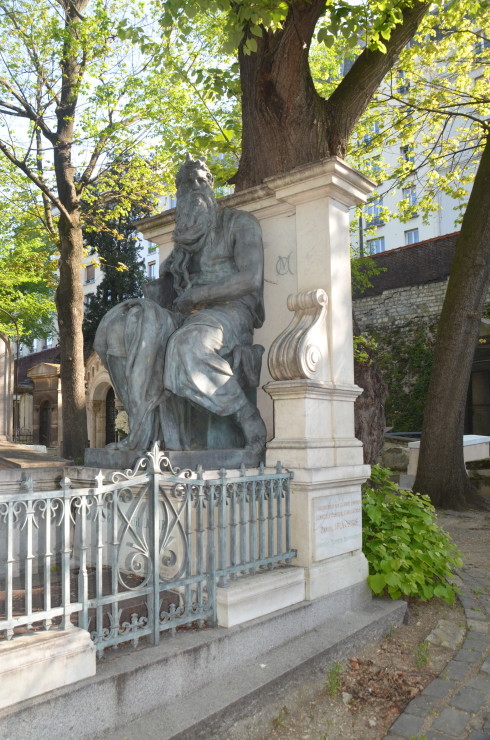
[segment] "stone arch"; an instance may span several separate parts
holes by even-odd
[[[87,360],[85,373],[86,387],[87,425],[88,429],[89,443],[90,447],[104,447],[111,439],[107,440],[107,406],[108,393],[113,390],[108,372],[102,364],[97,354],[94,351]],[[116,410],[122,408],[120,403],[116,396],[115,400]]]

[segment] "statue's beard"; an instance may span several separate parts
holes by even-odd
[[[174,245],[193,252],[201,248],[201,240],[208,232],[216,227],[217,219],[217,206],[212,192],[200,191],[188,191],[178,195],[176,211],[176,227],[174,233]]]
[[[175,291],[179,294],[191,287],[191,283],[188,268],[191,255],[197,252],[203,247],[207,237],[216,228],[218,217],[218,208],[212,191],[199,190],[201,191],[187,191],[178,193],[176,212],[176,227],[174,233],[174,248],[168,263],[168,269],[172,273]]]

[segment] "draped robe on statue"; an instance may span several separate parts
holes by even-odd
[[[128,414],[130,433],[120,446],[129,449],[147,449],[152,441],[159,440],[166,449],[189,449],[192,445],[190,406],[199,407],[219,417],[232,416],[247,403],[246,388],[258,386],[262,348],[252,345],[253,329],[261,326],[264,319],[263,288],[227,301],[209,301],[202,307],[187,314],[171,308],[173,299],[171,281],[160,278],[168,287],[159,294],[158,302],[148,297],[128,300],[110,310],[102,320],[97,331],[94,347],[108,370],[114,387]],[[218,213],[217,223],[186,256],[190,288],[225,284],[240,272],[235,259],[235,250],[239,240],[241,253],[248,248],[263,255],[260,226],[253,215],[233,209],[224,209]],[[146,295],[155,295],[150,282]]]

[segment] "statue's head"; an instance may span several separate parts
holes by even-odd
[[[176,229],[174,233],[174,243],[186,244],[186,248],[199,239],[210,229],[216,225],[217,213],[217,206],[212,188],[213,182],[213,177],[204,159],[193,160],[188,153],[186,160],[179,170],[176,177],[177,193],[176,222]]]
[[[177,192],[188,189],[193,189],[197,183],[202,183],[209,186],[212,190],[214,179],[210,171],[204,158],[198,158],[194,161],[188,152],[185,161],[179,170],[176,176],[176,180]]]

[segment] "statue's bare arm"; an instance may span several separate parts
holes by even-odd
[[[200,308],[230,301],[253,293],[261,288],[263,281],[263,249],[260,228],[257,222],[243,219],[236,227],[233,234],[234,244],[234,260],[239,271],[225,280],[210,285],[193,287],[183,293],[175,300],[174,305],[176,309],[184,313]]]

